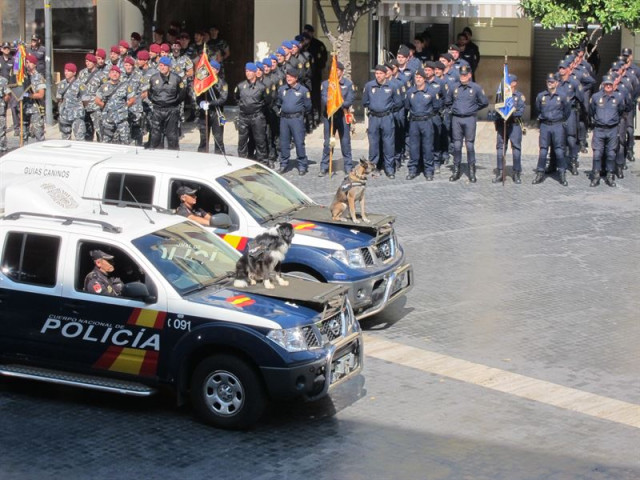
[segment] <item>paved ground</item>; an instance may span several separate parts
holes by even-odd
[[[566,188],[551,179],[538,186],[531,185],[536,148],[525,147],[523,185],[493,185],[490,181],[494,161],[492,125],[482,124],[478,142],[479,181],[474,185],[464,180],[451,184],[444,172],[434,181],[373,178],[367,191],[368,210],[396,214],[398,235],[417,276],[415,288],[387,311],[362,323],[366,331],[366,367],[359,381],[342,386],[331,397],[317,403],[277,405],[254,431],[247,433],[217,431],[194,422],[189,408],[176,409],[169,396],[138,400],[0,379],[0,423],[2,427],[0,479],[100,478],[343,479],[541,479],[640,479],[640,302],[636,293],[640,269],[640,166],[634,162],[616,188],[591,188],[583,170]],[[320,203],[329,203],[341,177],[319,179],[317,163],[304,178],[291,171],[285,175]],[[309,140],[310,159],[319,161],[320,134]],[[364,140],[355,140],[355,156],[366,153]],[[197,139],[188,133],[183,148],[195,149]],[[536,145],[536,131],[527,135],[527,145]],[[227,131],[227,145],[235,152],[233,134]]]

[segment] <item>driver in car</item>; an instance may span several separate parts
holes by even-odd
[[[86,275],[84,285],[84,291],[88,293],[92,293],[100,295],[120,297],[124,284],[119,277],[109,277],[115,268],[112,262],[114,257],[100,250],[93,250],[89,252],[94,262],[94,269]]]
[[[197,190],[188,186],[181,186],[176,191],[180,201],[181,202],[176,211],[177,214],[183,216],[200,224],[207,226],[224,228],[228,226],[229,220],[228,216],[225,214],[219,214],[213,215],[200,208],[195,208],[197,201]]]

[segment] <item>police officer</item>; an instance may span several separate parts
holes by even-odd
[[[297,167],[299,175],[305,175],[308,170],[308,160],[305,148],[305,115],[311,111],[311,96],[309,90],[298,82],[299,71],[290,68],[286,74],[286,84],[278,89],[275,105],[276,109],[280,111],[280,164],[278,172],[283,173],[288,169],[290,156],[290,146],[292,137],[295,144],[297,160]]]
[[[24,113],[24,129],[27,133],[27,138],[33,137],[38,141],[45,141],[45,130],[43,110],[44,110],[44,101],[46,89],[46,85],[44,77],[38,72],[36,68],[38,60],[32,53],[26,56],[25,64],[29,82],[29,86],[23,95]]]
[[[117,297],[121,296],[124,284],[118,277],[111,277],[110,275],[114,270],[113,262],[114,257],[101,250],[93,250],[89,252],[94,262],[94,267],[92,271],[86,275],[84,283],[84,292],[107,296]]]
[[[143,72],[136,67],[136,61],[131,57],[127,56],[124,61],[124,70],[123,81],[128,82],[133,94],[134,99],[133,103],[128,102],[129,110],[129,116],[128,114],[130,128],[131,138],[137,146],[143,146],[144,124],[144,109],[142,92],[146,87],[146,83]]]
[[[6,126],[6,114],[11,96],[11,90],[8,86],[8,82],[6,78],[0,76],[0,156],[4,155],[7,151]]]
[[[41,44],[41,40],[38,34],[34,34],[31,38],[30,48],[26,53],[33,55],[37,59],[36,64],[36,69],[44,78],[46,66],[45,61],[46,52],[45,47]]]
[[[176,192],[181,202],[176,211],[177,214],[185,217],[202,225],[209,226],[211,221],[212,215],[199,208],[195,208],[197,201],[197,189],[187,186],[180,186]]]
[[[594,128],[592,137],[593,159],[593,165],[591,187],[599,185],[603,154],[606,162],[606,184],[612,187],[616,186],[614,178],[614,169],[616,153],[619,147],[618,126],[621,117],[624,113],[624,103],[619,94],[614,93],[614,80],[609,76],[605,76],[602,81],[602,90],[595,93],[591,98],[589,111],[592,124]]]
[[[128,116],[128,107],[135,102],[135,98],[132,87],[126,82],[121,80],[121,69],[114,64],[109,71],[109,80],[100,87],[96,96],[95,102],[102,110],[101,120],[102,132],[102,138],[105,143],[112,143],[128,145],[130,142],[130,128]]]
[[[510,73],[509,80],[512,94],[514,110],[506,122],[506,138],[505,135],[505,121],[500,115],[496,118],[495,125],[497,136],[496,140],[497,162],[496,176],[491,182],[496,183],[502,182],[504,160],[504,156],[506,149],[505,142],[510,142],[512,151],[513,163],[513,167],[512,178],[514,183],[521,184],[521,149],[523,132],[521,123],[525,108],[525,97],[521,92],[517,91],[517,76]],[[496,102],[504,102],[500,94]]]
[[[237,122],[238,138],[238,157],[249,158],[249,144],[251,137],[255,145],[256,159],[261,162],[269,165],[266,138],[266,130],[265,107],[268,102],[266,88],[262,82],[258,82],[256,76],[257,66],[252,61],[245,64],[245,75],[246,79],[237,85],[234,91],[234,95],[239,111]]]
[[[341,152],[343,159],[345,173],[349,173],[352,168],[351,137],[350,125],[347,122],[347,114],[355,99],[355,88],[350,80],[344,77],[344,66],[341,62],[337,62],[337,69],[339,82],[343,103],[333,115],[333,130],[331,130],[331,118],[327,116],[327,105],[329,85],[329,81],[325,80],[321,86],[321,106],[323,114],[324,130],[324,144],[319,176],[322,177],[326,175],[329,169],[329,161],[331,144],[331,140],[337,131],[339,136]]]
[[[380,155],[380,145],[382,144],[385,174],[391,179],[395,179],[394,144],[394,121],[392,113],[394,108],[399,105],[402,100],[399,91],[391,86],[386,82],[386,76],[387,68],[383,65],[377,65],[375,69],[375,79],[365,84],[363,91],[362,104],[364,108],[368,110],[369,124],[367,131],[369,146],[369,160],[377,166]]]
[[[150,78],[158,72],[157,68],[150,66],[150,53],[146,50],[142,50],[138,52],[137,59],[138,68],[142,76],[140,88],[140,96],[142,100],[142,107],[143,111],[142,120],[142,127],[141,136],[144,140],[145,135],[151,131],[151,119],[153,110],[153,106],[148,96],[150,85]],[[150,138],[144,146],[148,147],[150,140]]]
[[[476,83],[471,81],[472,69],[466,64],[459,67],[460,79],[447,93],[445,104],[451,109],[452,117],[452,138],[454,146],[454,162],[453,171],[449,181],[457,181],[461,176],[462,140],[465,140],[469,173],[469,179],[472,183],[476,183],[476,174],[475,141],[477,120],[476,115],[478,111],[488,106],[489,102],[482,88]]]
[[[148,96],[153,106],[153,112],[151,122],[151,129],[150,148],[162,148],[161,143],[163,135],[167,137],[168,149],[173,150],[179,150],[179,104],[183,101],[186,92],[184,84],[178,75],[171,71],[171,58],[164,56],[159,59],[158,72],[150,78]]]
[[[408,171],[407,180],[411,180],[418,175],[420,159],[422,158],[424,165],[424,174],[427,181],[432,181],[434,173],[433,140],[433,128],[432,117],[437,114],[438,98],[439,94],[430,89],[427,84],[427,75],[423,69],[418,69],[415,73],[415,84],[407,91],[405,99],[405,107],[409,116],[409,131],[410,159],[408,163]]]
[[[409,133],[407,119],[407,115],[404,102],[407,90],[413,85],[413,76],[416,70],[412,70],[409,65],[410,55],[410,49],[405,45],[401,45],[398,50],[396,60],[392,63],[398,63],[394,70],[394,80],[389,82],[399,93],[400,98],[399,104],[395,106],[393,110],[394,124],[394,160],[396,169],[400,169],[407,150],[408,138]]]
[[[14,62],[14,58],[11,54],[11,48],[9,42],[3,42],[0,48],[0,77],[5,78],[9,84],[15,83],[15,75],[13,70]],[[10,111],[11,109],[15,136],[19,136],[20,122],[18,110],[18,103],[15,96],[11,95],[10,100],[7,102],[6,109]]]
[[[638,107],[634,106],[631,110],[630,121],[630,128],[628,132],[629,147],[627,151],[627,155],[626,159],[631,162],[635,161],[634,152],[634,142],[635,144],[633,129],[633,125],[635,125],[635,120],[638,114]],[[624,48],[622,51],[622,57],[625,59],[627,71],[630,71],[640,83],[640,66],[633,62],[633,51],[629,48]],[[640,97],[640,84],[636,93],[635,98],[636,106]]]
[[[571,76],[570,68],[571,64],[567,61],[562,61],[559,66],[559,71],[558,91],[567,97],[572,108],[570,115],[565,124],[567,149],[569,158],[569,167],[573,175],[578,175],[578,156],[580,148],[578,140],[578,120],[581,112],[588,110],[588,104],[585,104],[585,99],[582,86],[579,81]]]
[[[215,153],[225,153],[224,146],[224,127],[225,119],[223,113],[223,109],[228,97],[228,86],[224,79],[218,76],[221,67],[220,63],[215,60],[211,60],[210,64],[217,77],[217,82],[208,90],[199,96],[197,100],[200,110],[198,120],[198,126],[200,134],[200,143],[197,151],[205,151],[209,134],[211,131],[215,143],[214,148]]]
[[[313,60],[311,64],[311,76],[312,88],[311,93],[313,109],[319,116],[321,112],[321,92],[322,74],[326,66],[328,58],[328,53],[324,43],[315,37],[315,28],[308,24],[304,26],[303,31],[310,37],[308,47],[308,52]]]
[[[291,55],[288,62],[290,67],[289,70],[293,68],[297,71],[298,83],[306,88],[311,92],[311,74],[312,70],[311,64],[312,60],[307,52],[303,52],[301,49],[302,45],[298,37],[291,41]],[[312,109],[305,113],[304,121],[306,133],[311,133],[312,129],[314,125]]]
[[[60,82],[57,86],[56,99],[59,104],[59,127],[62,139],[69,140],[73,131],[74,140],[84,141],[86,133],[84,118],[85,114],[83,103],[83,99],[85,91],[85,86],[76,78],[77,68],[75,64],[71,63],[67,63],[64,67],[64,73],[65,79]]]
[[[84,96],[82,100],[85,112],[85,140],[92,141],[94,136],[94,131],[98,141],[102,141],[101,118],[101,109],[95,102],[95,98],[100,87],[107,78],[106,73],[97,67],[98,58],[93,54],[89,53],[85,55],[85,62],[86,68],[82,69],[78,76],[78,81],[83,87]]]
[[[557,90],[558,84],[558,75],[549,72],[546,79],[547,90],[539,93],[536,99],[536,108],[539,113],[540,128],[539,139],[539,157],[536,170],[536,176],[532,183],[537,185],[545,180],[545,166],[549,147],[552,146],[555,153],[549,171],[558,170],[560,175],[560,183],[567,187],[565,152],[566,135],[564,124],[571,114],[571,105],[567,96]]]
[[[448,83],[443,79],[444,65],[438,61],[426,61],[424,70],[427,75],[427,86],[437,94],[437,101],[434,106],[436,114],[433,116],[432,121],[434,132],[434,144],[433,148],[434,162],[434,172],[439,175],[444,153],[443,149],[447,148],[448,143],[447,138],[447,132],[444,128],[444,121],[443,117],[445,109],[444,101],[448,90]]]

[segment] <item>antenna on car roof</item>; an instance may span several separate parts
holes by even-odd
[[[151,224],[155,224],[155,222],[151,219],[142,206],[135,197],[131,191],[128,186],[125,186],[126,191],[129,193],[137,205],[141,210],[147,218]]]

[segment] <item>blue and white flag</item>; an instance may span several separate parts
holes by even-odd
[[[505,60],[503,75],[503,79],[500,84],[497,91],[497,98],[502,100],[495,105],[496,110],[504,120],[507,120],[515,110],[513,94],[510,84],[510,79],[508,71],[508,65]]]

